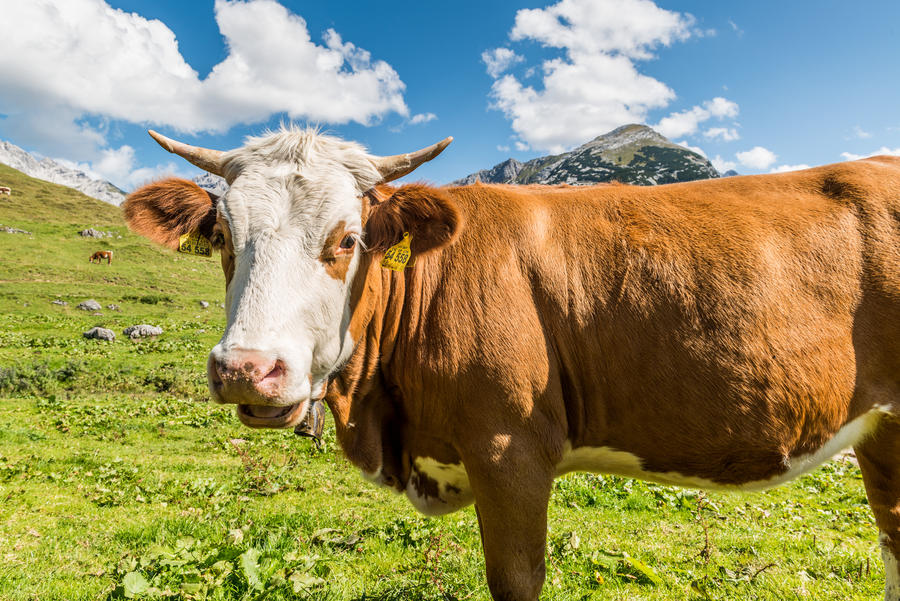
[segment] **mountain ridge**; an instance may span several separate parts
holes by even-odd
[[[450,183],[453,185],[465,185],[477,182],[487,183],[587,185],[612,181],[640,185],[654,185],[720,177],[719,173],[705,157],[689,149],[672,142],[648,126],[630,123],[597,137],[566,153],[535,158],[523,163],[511,157],[489,169],[481,170]]]
[[[123,202],[126,196],[125,192],[106,180],[93,179],[82,171],[67,167],[49,158],[38,159],[33,155],[21,148],[7,141],[0,141],[0,162],[29,176],[41,180],[75,189],[95,199],[117,206]]]

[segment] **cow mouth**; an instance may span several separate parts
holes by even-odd
[[[237,414],[240,420],[244,425],[255,428],[286,428],[295,426],[302,421],[306,407],[306,402],[301,402],[290,405],[284,406],[275,406],[240,404],[237,407]]]

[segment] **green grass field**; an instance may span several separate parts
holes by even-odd
[[[471,508],[443,518],[422,518],[400,497],[367,484],[342,456],[329,423],[321,449],[288,431],[257,431],[242,427],[229,408],[207,403],[204,360],[223,329],[223,280],[217,260],[176,255],[129,234],[116,209],[68,189],[30,179],[0,164],[0,183],[13,187],[13,197],[0,197],[0,224],[30,230],[34,235],[0,234],[0,600],[153,599],[262,599],[397,600],[488,599],[475,514]],[[577,473],[558,480],[551,502],[545,600],[872,600],[881,598],[883,571],[859,471],[849,460],[835,461],[788,486],[757,494],[701,493],[613,477]],[[162,326],[165,331],[157,340],[129,341],[120,331],[139,322]],[[119,339],[110,343],[84,339],[81,333],[96,324],[114,329]],[[88,256],[98,249],[114,249],[113,265],[89,265]],[[82,239],[77,232],[90,226],[122,235],[111,239]],[[102,316],[75,309],[89,297],[103,304]]]

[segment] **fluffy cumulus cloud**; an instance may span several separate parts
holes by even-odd
[[[893,149],[883,146],[876,151],[866,154],[858,154],[847,152],[841,153],[841,157],[845,160],[855,160],[880,155],[900,156],[900,147]]]
[[[761,146],[757,146],[747,151],[737,153],[736,156],[741,165],[752,169],[761,170],[767,169],[777,161],[777,155],[771,151]]]
[[[491,77],[496,78],[512,66],[517,63],[524,61],[524,57],[518,55],[508,48],[497,48],[493,50],[483,52],[481,57],[486,66],[486,70]]]
[[[120,171],[128,162],[130,147],[108,148],[106,133],[98,122],[119,120],[164,126],[186,132],[225,132],[236,124],[260,122],[277,113],[318,122],[372,124],[391,112],[407,117],[409,113],[403,97],[405,86],[394,69],[329,29],[319,41],[313,40],[303,19],[273,0],[215,0],[215,18],[229,54],[204,79],[182,58],[175,35],[164,23],[110,7],[104,0],[28,0],[0,0],[4,25],[4,48],[0,56],[0,79],[3,83],[0,112],[8,116],[4,128],[22,143],[39,147],[47,154],[62,153],[88,158],[94,170]]]
[[[557,152],[626,123],[645,121],[648,110],[666,106],[676,95],[667,85],[638,71],[634,61],[651,58],[655,49],[690,37],[694,18],[687,15],[661,9],[649,0],[564,0],[543,9],[524,9],[517,12],[510,38],[512,42],[532,41],[549,48],[562,50],[562,55],[543,61],[538,72],[542,78],[542,88],[525,85],[516,75],[496,70],[491,92],[492,106],[504,112],[519,139],[516,146]],[[495,58],[502,48],[484,54]]]
[[[738,166],[736,162],[724,159],[719,155],[717,155],[713,158],[709,160],[715,168],[719,173],[724,173],[728,171],[733,170]]]
[[[719,139],[726,142],[731,141],[738,140],[740,137],[736,129],[723,127],[713,127],[715,128],[710,128],[703,132],[703,137],[710,139]]]
[[[796,165],[781,165],[774,168],[769,171],[772,173],[781,173],[807,169],[811,167],[806,164],[798,164]]]
[[[417,114],[410,118],[409,123],[412,125],[417,125],[427,123],[437,119],[437,115],[429,112],[430,113],[423,113]]]
[[[701,123],[713,118],[722,119],[736,117],[739,111],[738,104],[721,97],[716,97],[690,109],[672,114],[660,120],[658,124],[653,127],[666,137],[675,137],[694,134]],[[728,130],[724,128],[713,128],[720,129],[737,134],[734,129]],[[717,136],[713,135],[706,137],[711,138]]]
[[[126,144],[116,149],[108,148],[101,151],[99,159],[91,163],[73,161],[63,158],[56,158],[55,161],[69,168],[78,170],[95,179],[102,179],[110,181],[123,188],[130,189],[138,186],[157,178],[162,174],[179,176],[190,179],[191,174],[185,170],[185,163],[181,161],[171,161],[148,167],[138,167],[133,148]]]
[[[512,50],[503,47],[487,51],[481,57],[494,80],[490,94],[491,106],[505,113],[517,137],[516,147],[559,152],[627,123],[645,123],[650,111],[668,106],[675,98],[675,92],[664,83],[639,71],[638,62],[652,59],[656,50],[698,35],[692,15],[662,9],[650,0],[563,0],[546,8],[518,10],[509,38],[511,42],[535,42],[558,54],[542,61],[536,70],[534,65],[523,66],[524,76],[519,77],[512,68],[523,59]],[[665,135],[676,137],[695,132],[700,121],[737,115],[737,105],[723,98],[716,98],[681,114],[674,114],[664,120]],[[540,86],[524,83],[532,75],[540,75]]]

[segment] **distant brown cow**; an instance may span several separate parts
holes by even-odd
[[[0,186],[0,194],[12,195],[11,194],[11,188],[2,186]]]
[[[110,264],[112,259],[113,251],[100,250],[92,254],[90,258],[90,262],[92,263],[96,260],[98,264],[102,262],[103,259],[106,259],[108,264]]]

